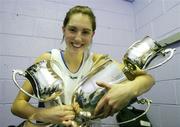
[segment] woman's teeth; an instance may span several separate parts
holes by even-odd
[[[83,45],[79,44],[72,43],[73,47],[79,48]]]

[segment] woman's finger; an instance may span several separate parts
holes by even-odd
[[[97,81],[96,84],[101,87],[105,88],[106,90],[110,90],[111,88],[111,87],[108,83],[102,82]]]
[[[104,113],[103,111],[103,117],[105,118],[109,116],[110,115],[112,111],[112,107],[110,106],[104,106],[104,111],[103,109]]]
[[[98,103],[94,111],[94,114],[95,116],[99,114],[103,111],[103,106],[107,104],[106,103],[105,97],[102,97]]]

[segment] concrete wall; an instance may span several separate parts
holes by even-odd
[[[17,125],[23,120],[12,115],[10,111],[11,104],[15,97],[18,91],[12,80],[12,69],[24,69],[32,64],[35,58],[41,54],[54,48],[59,48],[60,42],[62,38],[61,26],[66,12],[68,11],[68,9],[77,4],[81,4],[90,6],[94,11],[96,15],[97,19],[97,30],[93,42],[92,50],[96,52],[105,53],[111,55],[115,59],[120,60],[125,50],[130,44],[134,39],[134,25],[133,6],[131,3],[120,0],[113,0],[109,1],[99,0],[42,0],[0,0],[0,113],[0,127],[6,127],[9,125]],[[107,121],[114,122],[114,118],[110,118],[105,120]],[[37,103],[36,101],[32,100],[33,105]],[[22,83],[21,78],[18,82]]]

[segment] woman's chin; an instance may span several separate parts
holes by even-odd
[[[81,53],[85,50],[83,49],[85,48],[81,47],[76,48],[78,47],[73,47],[72,50],[72,52],[77,53]]]

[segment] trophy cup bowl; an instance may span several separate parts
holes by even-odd
[[[174,53],[175,49],[170,49],[172,48],[165,49],[162,47],[154,40],[148,36],[147,36],[140,40],[136,41],[135,43],[130,46],[124,56],[123,61],[123,62],[125,66],[123,69],[123,72],[126,76],[128,80],[134,80],[135,76],[135,72],[137,69],[150,70],[160,66],[165,63],[172,58],[172,57]],[[157,57],[162,55],[163,61],[160,62],[154,59],[156,58],[161,59]],[[155,65],[152,66],[152,61],[157,61]],[[160,63],[157,63],[158,62]]]
[[[96,84],[97,81],[101,81],[106,82],[110,85],[121,82],[126,79],[124,74],[123,73],[120,69],[119,65],[117,63],[110,61],[108,63],[100,66],[102,68],[100,68],[101,70],[100,71],[98,67],[94,69],[97,70],[97,73],[93,75],[91,75],[92,72],[89,73],[89,75],[82,80],[79,85],[79,88],[78,86],[73,94],[72,103],[74,103],[75,102],[79,104],[80,112],[79,111],[77,115],[78,115],[77,119],[80,118],[80,120],[85,121],[89,119],[94,119],[97,117],[92,114],[94,114],[94,110],[96,106],[99,101],[104,95],[107,91],[107,89],[101,87]],[[83,119],[85,120],[82,120]]]
[[[25,70],[26,71],[20,70],[13,70],[13,80],[17,87],[23,92],[29,96],[43,102],[55,99],[57,97],[63,92],[63,83],[60,77],[51,69],[50,65],[50,61],[49,61],[44,60],[34,64]],[[27,92],[23,89],[22,89],[17,81],[16,76],[17,74],[26,78],[29,80],[31,84],[33,89],[34,95],[32,95]]]

